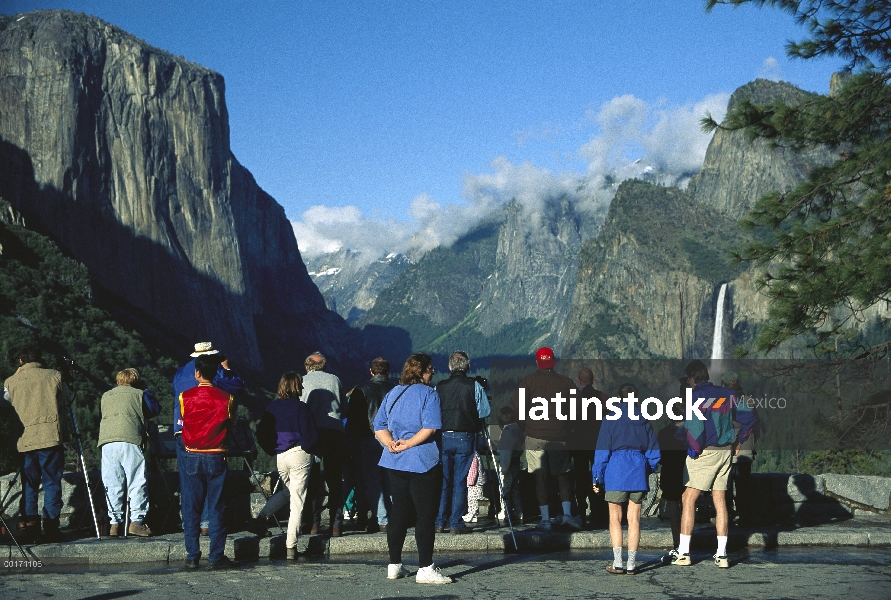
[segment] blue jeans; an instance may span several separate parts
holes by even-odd
[[[225,550],[226,534],[224,523],[225,502],[222,495],[227,469],[226,463],[223,455],[194,453],[186,451],[179,465],[180,481],[180,493],[184,538],[188,560],[197,560],[201,555],[199,540],[200,532],[199,520],[206,501],[208,507],[210,547],[208,562],[216,562],[222,558]]]
[[[372,436],[359,439],[361,470],[361,476],[365,494],[370,509],[375,515],[379,525],[388,525],[388,512],[390,508],[390,500],[388,480],[384,469],[378,466],[382,454],[383,448],[376,438]]]
[[[23,453],[22,482],[24,491],[25,511],[25,516],[38,516],[38,495],[39,487],[42,481],[44,491],[44,504],[42,515],[44,519],[59,519],[62,507],[62,493],[61,480],[64,462],[64,451],[62,445]]]
[[[467,479],[473,455],[475,434],[464,432],[442,432],[441,454],[443,477],[439,511],[436,521],[436,527],[444,527],[446,519],[450,519],[450,529],[456,529],[464,527],[463,517],[467,509]]]
[[[175,445],[177,456],[177,464],[182,464],[185,456],[188,453],[184,446],[182,435],[176,435],[175,438],[176,442]],[[201,528],[209,528],[209,507],[206,502],[201,512],[200,525]]]

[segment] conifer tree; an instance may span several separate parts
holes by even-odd
[[[707,12],[719,4],[730,5],[752,4],[779,8],[789,13],[809,31],[805,39],[786,43],[788,56],[803,59],[833,56],[846,60],[846,74],[835,77],[831,95],[813,97],[794,106],[776,101],[762,106],[743,100],[719,125],[709,116],[702,120],[703,130],[744,130],[751,139],[764,138],[779,146],[799,149],[821,145],[834,151],[840,157],[834,164],[814,169],[807,180],[791,191],[762,196],[742,222],[745,229],[765,229],[770,233],[742,247],[735,258],[764,267],[758,284],[769,299],[769,321],[756,337],[754,351],[768,352],[798,334],[813,334],[815,352],[822,355],[840,335],[864,319],[864,311],[877,305],[887,308],[891,299],[891,66],[891,2],[854,0],[706,0]],[[856,348],[849,357],[861,358],[887,355],[891,341],[887,335]]]

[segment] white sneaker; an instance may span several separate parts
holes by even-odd
[[[713,557],[715,565],[720,568],[730,568],[728,557],[726,555],[722,556],[715,554]]]
[[[579,516],[560,515],[554,518],[554,523],[560,525],[565,525],[576,530],[581,530],[582,526],[581,517]]]
[[[543,520],[538,524],[537,528],[544,531],[551,531],[552,527],[552,525],[551,521],[547,521]]]
[[[475,515],[467,514],[462,517],[462,520],[466,523],[474,523],[478,522],[478,517]]]
[[[430,566],[418,569],[416,576],[416,582],[420,584],[446,584],[453,583],[453,579],[442,574],[438,568],[435,568],[435,565],[431,564]]]
[[[505,521],[507,517],[505,512],[503,508],[496,516],[497,521]]]
[[[403,578],[411,573],[404,567],[402,563],[398,564],[389,564],[387,578],[393,580]]]

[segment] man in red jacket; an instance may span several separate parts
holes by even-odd
[[[186,451],[179,465],[183,527],[187,557],[185,563],[186,568],[196,568],[201,554],[199,541],[201,513],[206,501],[210,508],[209,517],[210,550],[207,559],[211,569],[238,567],[238,563],[227,558],[224,554],[226,533],[223,518],[225,504],[222,494],[227,468],[225,458],[227,450],[227,440],[234,413],[233,396],[211,384],[217,373],[218,361],[213,355],[202,355],[196,358],[195,373],[198,386],[182,392],[178,399],[182,421],[182,440]]]

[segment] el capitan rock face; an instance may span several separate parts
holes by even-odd
[[[315,349],[338,356],[355,335],[338,316],[326,310],[324,299],[308,275],[283,208],[264,192],[231,153],[222,75],[152,47],[113,26],[92,17],[61,11],[42,11],[0,20],[0,193],[32,223],[90,269],[100,286],[157,320],[181,343],[210,339],[242,365],[253,369],[276,368]]]

